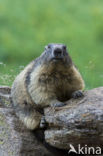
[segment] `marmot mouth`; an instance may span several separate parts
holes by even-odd
[[[63,60],[63,58],[59,57],[55,57],[50,60],[52,60],[56,61]]]

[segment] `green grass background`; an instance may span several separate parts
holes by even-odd
[[[58,0],[0,0],[0,85],[11,85],[15,77],[24,67],[27,64],[36,57],[40,55],[44,49],[44,46],[49,43],[64,43],[68,46],[69,52],[73,59],[76,65],[79,69],[82,74],[86,84],[86,89],[95,88],[93,87],[103,86],[103,0]]]

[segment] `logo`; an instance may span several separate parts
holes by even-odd
[[[90,154],[94,155],[98,155],[102,154],[102,149],[99,147],[88,147],[86,144],[83,148],[79,143],[77,149],[75,149],[75,148],[71,143],[70,146],[70,150],[68,152],[69,155],[72,151],[72,153],[86,155],[84,154],[92,155]]]

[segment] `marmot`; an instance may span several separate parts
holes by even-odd
[[[73,63],[72,60],[67,51],[67,47],[65,45],[61,44],[48,44],[45,48],[45,49],[41,56],[31,62],[16,78],[13,84],[11,91],[11,96],[14,109],[17,115],[27,128],[33,130],[39,127],[42,118],[42,114],[37,110],[43,109],[43,108],[48,106],[55,107],[60,107],[65,105],[65,103],[64,102],[72,97],[77,98],[75,97],[80,97],[84,94],[80,91],[83,90],[85,85],[81,75]]]

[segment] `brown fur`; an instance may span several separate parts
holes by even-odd
[[[37,60],[30,63],[17,77],[13,84],[11,92],[12,99],[14,108],[17,115],[20,119],[26,126],[26,127],[30,129],[34,129],[38,127],[39,126],[42,115],[36,110],[39,108],[41,109],[50,105],[52,106],[54,104],[59,102],[63,102],[69,99],[74,91],[81,90],[85,89],[84,88],[84,82],[79,72],[71,62],[69,66],[64,66],[60,63],[55,66],[54,64],[50,63],[40,63],[40,61],[44,58],[40,56]]]

